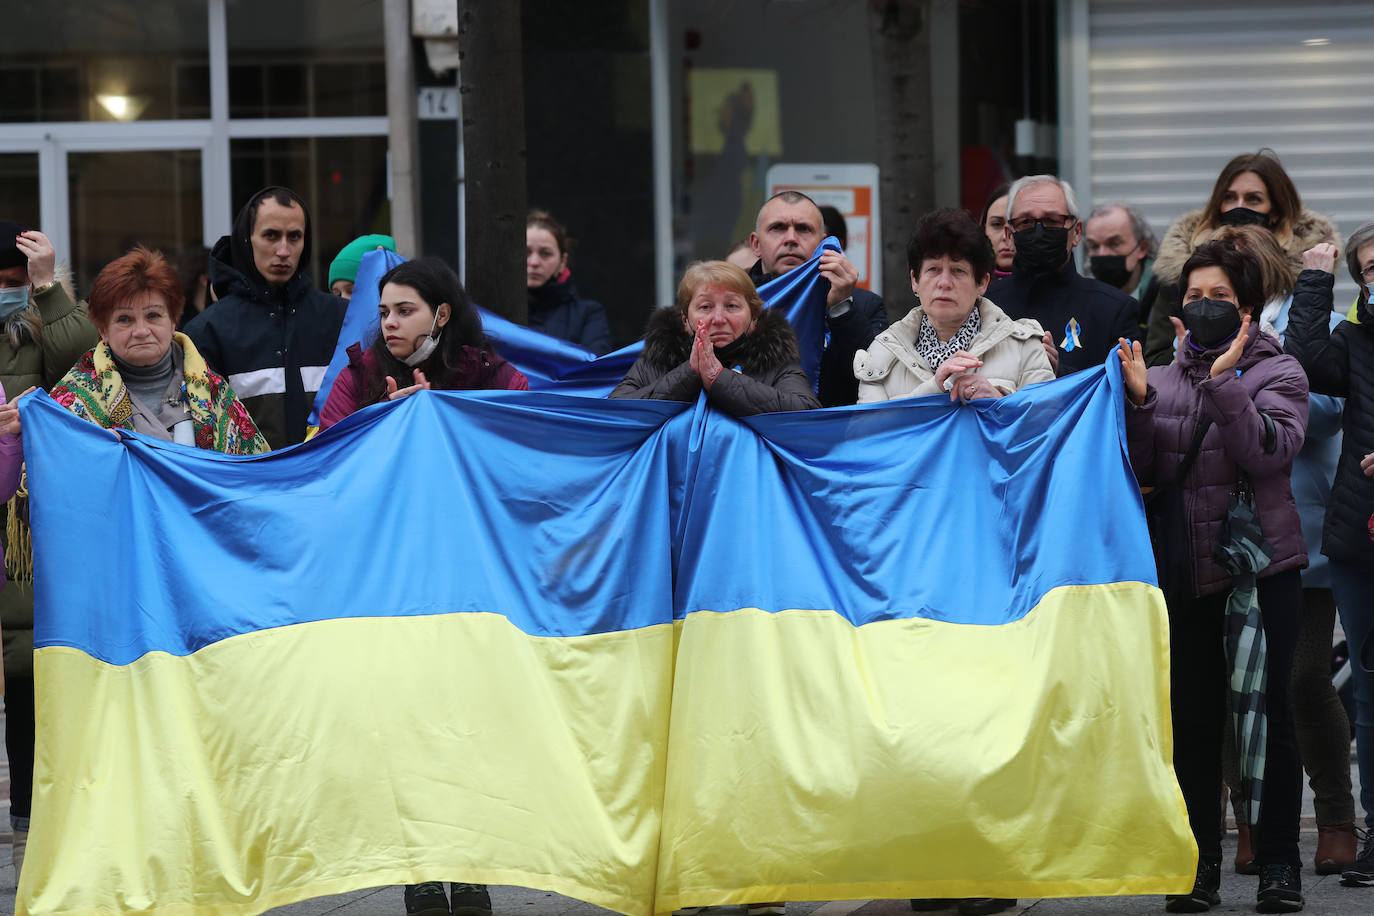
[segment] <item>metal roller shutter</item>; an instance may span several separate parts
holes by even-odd
[[[1078,180],[1083,207],[1120,200],[1138,205],[1161,236],[1178,214],[1203,205],[1221,167],[1236,154],[1268,146],[1278,153],[1307,207],[1333,217],[1345,238],[1359,225],[1374,218],[1374,4],[1364,0],[1328,0],[1316,3],[1268,2],[1200,4],[1175,0],[1069,0],[1061,3],[1061,78],[1071,81],[1060,93],[1070,112],[1061,141],[1069,174]],[[1356,289],[1342,263],[1337,273],[1337,304],[1352,302]]]

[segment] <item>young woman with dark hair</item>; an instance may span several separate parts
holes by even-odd
[[[611,349],[610,329],[604,308],[599,302],[583,298],[573,284],[568,266],[569,241],[566,229],[546,211],[534,210],[528,214],[526,227],[528,310],[529,326],[551,336],[577,344],[600,356]]]
[[[349,366],[336,378],[319,420],[323,431],[362,407],[408,395],[423,388],[444,390],[491,389],[529,390],[526,377],[497,353],[484,336],[479,316],[452,270],[439,258],[425,258],[397,265],[380,279],[379,328],[365,351],[359,343],[348,347]]]
[[[1273,233],[1296,272],[1301,268],[1302,253],[1320,243],[1342,244],[1334,223],[1326,216],[1305,208],[1295,185],[1273,150],[1265,148],[1253,153],[1240,154],[1223,166],[1204,208],[1183,213],[1171,226],[1160,243],[1153,269],[1160,281],[1159,290],[1151,309],[1145,349],[1148,365],[1167,364],[1173,357],[1174,332],[1169,318],[1180,316],[1176,285],[1188,258],[1218,227],[1230,225],[1258,225]]]

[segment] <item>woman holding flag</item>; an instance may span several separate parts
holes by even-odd
[[[1221,844],[1218,804],[1222,782],[1222,747],[1229,682],[1260,881],[1256,899],[1259,912],[1293,912],[1303,908],[1298,841],[1302,774],[1287,695],[1302,600],[1300,573],[1308,558],[1290,480],[1293,460],[1303,444],[1308,410],[1308,381],[1297,361],[1281,352],[1277,339],[1259,329],[1259,310],[1265,302],[1257,259],[1224,241],[1200,244],[1181,272],[1184,335],[1174,363],[1147,369],[1139,342],[1120,341],[1119,354],[1126,393],[1126,423],[1131,462],[1139,482],[1179,507],[1157,531],[1157,550],[1167,559],[1171,548],[1180,561],[1176,578],[1173,564],[1161,561],[1160,576],[1169,610],[1175,768],[1200,854],[1192,891],[1166,898],[1169,912],[1202,912],[1219,903]]]

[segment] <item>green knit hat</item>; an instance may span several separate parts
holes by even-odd
[[[361,258],[366,253],[380,247],[396,253],[395,241],[390,235],[372,234],[362,236],[346,244],[329,266],[327,286],[332,287],[337,280],[355,281]]]

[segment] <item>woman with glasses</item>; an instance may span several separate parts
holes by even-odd
[[[1152,306],[1144,351],[1148,366],[1165,365],[1173,359],[1176,335],[1171,319],[1181,315],[1176,286],[1182,267],[1199,244],[1221,225],[1258,225],[1272,232],[1289,257],[1295,271],[1301,269],[1302,253],[1321,243],[1330,243],[1340,248],[1340,237],[1331,219],[1303,207],[1298,191],[1273,150],[1265,148],[1257,152],[1237,155],[1222,168],[1204,208],[1183,213],[1171,226],[1160,245],[1153,271],[1160,281],[1159,292]]]
[[[1357,757],[1366,827],[1374,827],[1374,672],[1368,670],[1374,659],[1374,539],[1374,301],[1374,221],[1360,226],[1352,235],[1345,253],[1348,270],[1360,287],[1357,305],[1358,322],[1343,322],[1330,328],[1337,252],[1333,245],[1318,246],[1304,255],[1304,270],[1299,274],[1285,342],[1286,351],[1297,357],[1307,371],[1312,391],[1346,398],[1342,421],[1343,442],[1322,534],[1322,553],[1328,558],[1331,582],[1351,652],[1356,713]],[[1364,843],[1355,861],[1341,876],[1346,886],[1374,886],[1374,844],[1369,833],[1363,833]]]
[[[1084,232],[1072,186],[1053,175],[1037,175],[1018,179],[1008,192],[1007,227],[1016,248],[1010,276],[992,282],[985,295],[1013,319],[1033,319],[1045,329],[1044,347],[1058,376],[1100,366],[1116,346],[1117,338],[1138,336],[1138,303],[1124,292],[1078,273],[1072,255]]]

